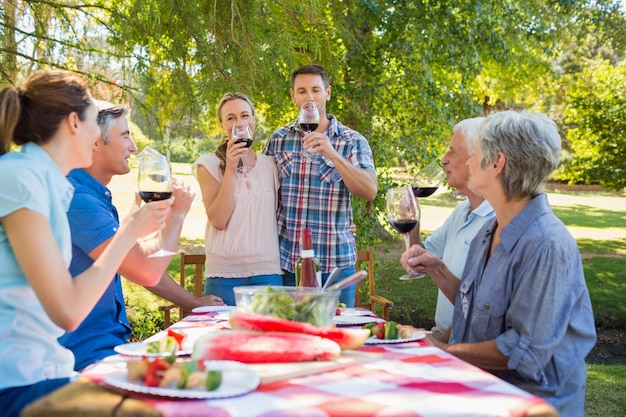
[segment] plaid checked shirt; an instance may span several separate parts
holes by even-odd
[[[349,191],[332,162],[321,156],[311,161],[304,160],[301,156],[303,132],[295,122],[278,129],[271,135],[264,149],[264,153],[273,157],[277,165],[280,183],[277,216],[282,268],[293,273],[301,251],[301,229],[309,227],[312,231],[314,254],[321,263],[321,272],[328,273],[335,267],[341,268],[354,265],[356,261],[356,247],[354,237],[349,230],[352,220],[352,211]],[[324,132],[337,152],[356,166],[363,168],[375,173],[371,149],[366,139],[359,133],[343,125],[332,115],[326,115],[330,121],[329,129]]]

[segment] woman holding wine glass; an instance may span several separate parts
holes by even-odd
[[[89,167],[92,162],[95,144],[101,135],[97,121],[98,111],[85,81],[70,71],[49,70],[35,72],[19,87],[8,86],[0,90],[0,187],[0,312],[0,356],[0,400],[4,417],[19,416],[25,405],[68,383],[74,374],[75,358],[71,351],[61,346],[58,340],[65,332],[75,330],[93,308],[106,290],[125,256],[138,239],[161,228],[171,210],[171,199],[134,207],[120,224],[109,245],[91,267],[73,278],[68,270],[72,255],[72,244],[67,212],[74,190],[65,176],[74,168]],[[20,151],[9,152],[12,144],[21,145]]]
[[[254,106],[248,97],[241,93],[225,93],[217,108],[217,117],[226,137],[214,154],[202,155],[192,166],[193,174],[199,182],[208,219],[205,234],[205,250],[207,257],[205,272],[205,294],[213,294],[222,298],[227,305],[235,305],[233,287],[245,285],[282,285],[282,278],[276,218],[278,179],[276,168],[272,158],[262,154],[258,154],[238,135],[236,126],[247,125],[251,140],[254,136],[255,120]],[[245,172],[238,168],[245,152]]]

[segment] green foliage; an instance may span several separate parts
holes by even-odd
[[[213,110],[225,91],[241,91],[252,97],[263,123],[259,125],[261,142],[276,128],[295,118],[295,109],[288,96],[290,73],[298,66],[312,62],[322,63],[328,70],[333,90],[328,111],[369,139],[380,175],[379,196],[372,204],[354,201],[358,227],[362,229],[383,210],[381,197],[392,181],[386,177],[386,169],[401,168],[409,174],[443,154],[454,122],[499,105],[545,111],[556,119],[565,133],[570,124],[563,123],[563,101],[569,79],[562,76],[590,66],[583,58],[611,47],[613,64],[625,49],[624,16],[614,1],[507,0],[500,2],[472,2],[391,0],[329,0],[269,2],[262,0],[199,1],[159,0],[95,0],[89,4],[18,1],[3,14],[3,57],[0,67],[8,80],[15,80],[40,67],[55,66],[83,71],[94,83],[94,96],[119,102],[128,101],[133,107],[132,119],[161,153],[169,150],[173,161],[189,161],[216,147],[218,134]],[[600,166],[573,155],[569,180],[594,180],[598,176],[612,178],[611,186],[617,186],[623,167],[604,156],[606,165]],[[611,138],[613,124],[605,117],[605,131],[584,127],[581,136],[608,142],[606,148],[621,143]],[[32,21],[36,31],[25,33],[24,24]],[[364,236],[365,242],[376,243],[376,236]],[[22,74],[14,74],[17,67],[25,68]]]
[[[614,259],[608,258],[595,257],[583,261],[583,266],[585,271],[585,275],[589,289],[597,327],[622,329],[626,328],[626,306],[623,302],[626,298],[626,259]]]
[[[623,393],[626,392],[626,368],[623,364],[611,366],[605,365],[587,364],[587,383],[585,405],[585,415],[589,417],[604,417],[613,416],[617,417],[626,415],[626,398]]]
[[[579,204],[564,206],[556,206],[552,208],[554,212],[567,226],[582,227],[586,227],[602,229],[615,228],[626,228],[626,218],[623,212],[618,212],[607,209],[601,209],[597,207],[593,207]]]
[[[626,253],[626,238],[610,240],[600,240],[585,238],[581,238],[576,240],[581,253],[592,253],[602,255],[614,255],[622,253],[622,254]]]
[[[575,76],[567,92],[566,122],[570,125],[567,137],[576,156],[564,170],[564,177],[571,182],[598,183],[609,189],[619,190],[626,187],[626,118],[626,63],[614,66],[605,60],[584,69]]]
[[[143,340],[157,332],[163,328],[163,314],[158,310],[158,306],[166,304],[162,299],[149,292],[144,288],[123,278],[123,290],[125,295],[127,315],[133,332],[131,338],[133,340]]]

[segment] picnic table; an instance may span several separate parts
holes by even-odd
[[[120,390],[105,383],[108,375],[125,373],[127,357],[117,355],[99,362],[86,369],[77,380],[28,406],[23,413],[24,417],[84,416],[151,417],[213,416],[228,417],[311,416],[320,417],[351,416],[360,417],[393,416],[437,417],[456,416],[557,417],[558,413],[542,399],[532,395],[460,359],[422,341],[406,343],[367,345],[356,351],[347,351],[336,361],[293,364],[289,368],[253,365],[261,376],[261,384],[248,394],[227,398],[205,399],[181,399]],[[194,314],[173,325],[172,329],[195,332],[226,331],[227,322],[216,320],[214,314]]]

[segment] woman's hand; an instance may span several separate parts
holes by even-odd
[[[248,148],[244,147],[247,145],[244,142],[236,143],[238,139],[236,138],[232,138],[227,141],[226,158],[226,167],[225,171],[236,172],[238,166],[244,152],[247,152]]]
[[[120,231],[127,231],[134,234],[135,239],[140,239],[164,228],[166,224],[166,221],[172,210],[172,205],[175,199],[173,197],[163,200],[150,202],[142,205],[136,204],[132,206],[130,211],[120,224]],[[138,192],[136,195],[136,203],[141,201]]]
[[[437,347],[445,351],[447,350],[448,344],[441,341],[428,332],[423,340],[433,346]]]

